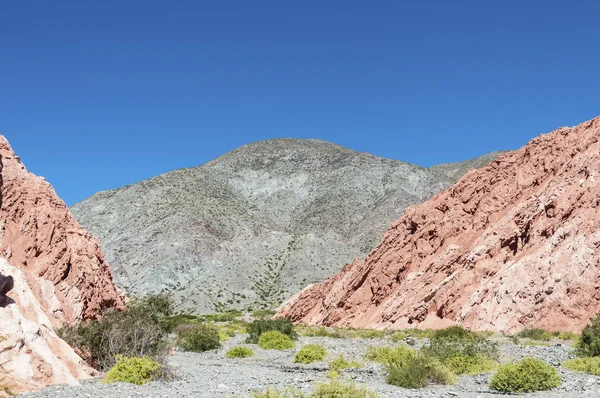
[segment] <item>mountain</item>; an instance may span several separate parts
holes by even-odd
[[[458,183],[424,203],[409,209],[389,227],[378,247],[363,260],[346,265],[343,271],[321,283],[307,287],[281,307],[279,314],[303,323],[376,328],[441,327],[456,323],[472,329],[513,333],[526,328],[537,327],[549,330],[581,330],[600,307],[600,117],[571,128],[562,128],[534,139],[520,150],[504,154],[485,167],[468,172]]]
[[[78,224],[63,201],[58,198],[53,189],[42,177],[37,177],[27,171],[4,137],[0,137],[0,384],[11,388],[14,392],[27,391],[51,384],[78,384],[78,379],[90,377],[93,372],[71,348],[54,333],[54,327],[94,318],[103,310],[109,308],[124,309],[124,303],[113,284],[110,268],[104,260],[98,241]]]
[[[423,201],[452,184],[456,179],[445,174],[406,163],[357,152],[321,140],[275,139],[248,144],[199,167],[173,171],[130,186],[97,194],[72,207],[74,216],[98,238],[114,271],[116,283],[132,295],[169,290],[181,307],[201,312],[235,308],[263,308],[276,306],[300,288],[340,271],[340,265],[366,254],[376,245],[388,225],[409,206]],[[479,166],[491,160],[486,157],[472,161],[472,166]]]

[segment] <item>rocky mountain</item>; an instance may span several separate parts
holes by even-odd
[[[112,307],[124,308],[122,297],[116,291],[109,266],[104,260],[98,241],[78,224],[63,201],[58,198],[53,189],[45,180],[28,172],[13,151],[5,138],[0,135],[0,386],[8,386],[14,392],[30,390],[51,384],[76,384],[78,379],[89,377],[93,372],[70,347],[55,334],[53,328],[61,325],[95,317],[104,309]]]
[[[199,167],[173,171],[130,186],[97,194],[72,207],[72,212],[81,223],[100,239],[103,250],[113,267],[116,283],[133,295],[164,291],[172,292],[181,307],[203,312],[235,308],[263,308],[275,306],[303,287],[338,272],[342,264],[367,254],[380,239],[387,226],[409,206],[423,201],[452,184],[457,177],[447,175],[444,170],[436,171],[347,149],[340,146],[318,140],[276,139],[246,145]],[[471,161],[473,167],[481,166],[492,159],[494,155]]]
[[[279,315],[292,317],[293,321],[326,325],[385,328],[442,327],[455,323],[474,329],[513,332],[532,326],[551,330],[581,330],[600,306],[600,117],[571,128],[562,128],[534,139],[520,150],[502,155],[484,168],[468,172],[458,183],[421,205],[410,208],[390,226],[378,247],[363,260],[346,265],[341,273],[301,291],[281,308]]]

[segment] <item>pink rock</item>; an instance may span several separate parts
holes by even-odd
[[[534,139],[521,149],[504,155],[482,169],[469,171],[457,184],[423,204],[407,209],[401,218],[390,226],[380,245],[363,260],[346,265],[342,272],[320,283],[308,287],[281,306],[278,316],[290,316],[293,321],[311,324],[376,328],[438,328],[457,323],[471,329],[513,332],[532,326],[551,330],[580,331],[600,308],[600,117],[571,128],[562,128]]]
[[[89,377],[92,372],[64,341],[57,337],[52,329],[66,323],[71,324],[77,321],[95,318],[103,309],[111,307],[125,309],[124,302],[113,284],[111,271],[102,254],[97,241],[75,221],[64,202],[58,198],[51,185],[42,178],[29,173],[12,150],[6,139],[0,135],[0,269],[2,277],[13,276],[13,287],[0,300],[0,363],[6,375],[0,372],[0,379],[14,387],[15,391],[31,390],[48,384],[61,383],[75,384],[79,378]]]

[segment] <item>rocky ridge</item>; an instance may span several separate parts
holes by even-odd
[[[104,259],[97,240],[81,227],[71,215],[66,205],[58,198],[53,189],[43,178],[35,176],[27,171],[4,137],[0,136],[0,291],[0,381],[15,392],[35,389],[45,385],[58,383],[77,384],[79,379],[89,377],[93,372],[70,347],[55,334],[54,328],[66,323],[95,318],[101,311],[109,307],[124,308],[123,300],[113,284],[110,268]]]
[[[423,204],[409,208],[387,231],[380,245],[362,261],[357,260],[345,266],[343,271],[321,283],[309,286],[283,305],[278,314],[302,323],[376,328],[441,327],[457,323],[473,329],[512,332],[528,327],[537,327],[549,330],[581,330],[591,316],[600,309],[600,213],[598,209],[600,202],[600,117],[571,128],[562,128],[531,140],[523,149],[502,155],[484,168],[470,171],[456,184]]]
[[[444,173],[448,170],[429,170],[406,163],[357,152],[320,140],[277,139],[248,144],[199,167],[173,171],[142,182],[115,190],[99,193],[72,207],[73,213],[84,226],[100,239],[104,253],[113,267],[116,283],[132,295],[142,295],[149,292],[169,291],[180,306],[198,313],[235,308],[263,308],[275,306],[303,287],[338,272],[342,264],[367,254],[376,244],[389,224],[409,206],[423,201],[452,184],[457,179]],[[472,167],[481,166],[492,159],[493,155],[472,161]]]

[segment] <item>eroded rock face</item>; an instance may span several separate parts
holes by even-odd
[[[532,326],[553,330],[581,330],[600,307],[600,117],[571,128],[562,128],[534,139],[521,149],[501,156],[483,169],[469,171],[457,184],[423,204],[407,209],[401,218],[391,225],[379,246],[363,260],[346,265],[342,272],[321,283],[307,287],[281,307],[279,314],[303,323],[376,328],[443,327],[457,323],[473,329],[512,332]]]
[[[5,138],[0,135],[0,272],[0,289],[3,293],[0,298],[0,379],[6,379],[3,383],[12,385],[14,391],[28,390],[55,383],[76,383],[78,378],[89,377],[91,371],[66,343],[57,337],[52,328],[65,324],[96,317],[102,310],[109,307],[124,308],[123,300],[114,287],[109,266],[105,262],[97,241],[75,221],[64,203],[45,180],[28,172],[13,151]]]

